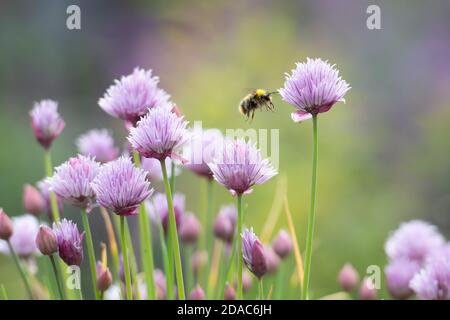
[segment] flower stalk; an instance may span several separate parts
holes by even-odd
[[[34,299],[30,283],[26,273],[22,265],[21,264],[19,259],[17,255],[14,250],[14,249],[9,240],[7,240],[8,247],[12,257],[20,274],[28,295],[31,300],[33,300]]]
[[[99,297],[99,293],[97,289],[96,282],[97,278],[96,273],[96,262],[93,243],[89,222],[86,209],[84,208],[80,211],[82,211],[82,217],[83,225],[86,237],[86,242],[90,269],[94,293],[96,299],[100,298]]]
[[[122,247],[123,263],[125,276],[126,290],[126,299],[128,300],[132,300],[132,290],[131,277],[129,264],[129,260],[127,247],[127,243],[125,231],[125,218],[124,216],[120,216],[120,228]]]
[[[243,284],[242,275],[243,269],[242,246],[242,242],[240,239],[242,232],[243,221],[242,202],[242,196],[240,193],[237,197],[238,218],[237,229],[235,239],[237,247],[237,299],[243,299]]]
[[[55,277],[57,284],[58,290],[60,297],[61,300],[65,300],[65,296],[64,291],[62,284],[62,279],[59,271],[58,270],[55,260],[53,255],[49,255],[49,259],[50,259],[53,271],[55,275]]]

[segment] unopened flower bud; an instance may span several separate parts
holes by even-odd
[[[3,210],[4,209],[0,208],[0,239],[3,240],[9,240],[11,237],[13,233],[13,225],[11,220],[8,216]]]
[[[286,230],[280,230],[280,231],[274,240],[272,244],[272,247],[275,252],[279,257],[283,259],[285,258],[291,253],[293,245],[292,240],[289,234]]]
[[[43,212],[45,211],[45,203],[43,198],[40,192],[34,187],[28,184],[27,183],[24,187],[23,192],[23,205],[26,212],[34,215],[37,216]]]
[[[194,289],[193,288],[189,296],[190,301],[191,300],[203,300],[205,299],[205,295],[204,290],[199,286],[201,285],[197,285]]]
[[[97,288],[100,292],[104,292],[105,291],[111,286],[112,282],[112,275],[108,267],[104,266],[103,266],[102,262],[98,261],[97,263],[97,267],[96,271],[97,277],[96,284]]]
[[[184,243],[191,244],[196,242],[199,236],[201,230],[201,226],[197,218],[194,214],[190,213],[189,213],[184,216],[182,220],[181,225],[178,231],[179,232],[180,240],[184,242]]]
[[[250,290],[252,286],[252,277],[249,272],[245,271],[244,270],[242,278],[243,284],[243,291],[246,292]]]
[[[264,247],[265,251],[265,254],[267,266],[267,272],[270,273],[275,273],[277,270],[280,263],[280,258],[270,246],[266,246]]]
[[[227,282],[224,291],[224,299],[227,300],[235,300],[236,298],[236,292],[234,288],[228,283]]]
[[[242,235],[242,253],[244,261],[248,269],[259,279],[268,271],[268,267],[266,258],[265,249],[255,234],[254,234],[252,229],[245,229]]]
[[[226,206],[223,206],[220,210],[219,214],[218,214],[214,224],[213,231],[214,229],[214,235],[218,238],[228,243],[231,243],[234,235],[237,218],[237,211],[235,205],[230,205]]]
[[[205,251],[195,251],[191,258],[191,266],[194,273],[197,273],[204,267],[208,260],[208,253]]]
[[[365,300],[376,300],[377,296],[377,291],[372,282],[369,278],[365,277],[362,282],[359,292],[360,299]]]
[[[339,273],[338,278],[338,282],[342,289],[348,292],[352,291],[358,284],[359,282],[359,275],[357,271],[355,269],[350,263],[346,263],[342,268]]]
[[[39,250],[43,255],[47,255],[49,256],[57,252],[58,248],[58,245],[56,237],[52,229],[47,226],[43,225],[41,225],[39,229],[38,233],[36,237],[36,245]]]

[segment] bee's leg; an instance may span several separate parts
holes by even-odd
[[[255,108],[254,110],[253,108],[252,113],[251,119],[253,120],[255,112]]]

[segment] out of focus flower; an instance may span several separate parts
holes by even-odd
[[[47,180],[48,179],[45,179],[38,182],[37,185],[42,196],[44,201],[44,209],[46,213],[50,220],[53,219],[52,212],[50,194],[50,186]],[[55,196],[57,201],[59,212],[61,213],[63,209],[63,201],[60,196],[59,197],[56,193]]]
[[[166,195],[162,193],[156,193],[152,198],[152,200],[146,202],[146,207],[150,218],[157,223],[162,223],[165,232],[167,232],[169,218],[169,214]],[[173,196],[173,203],[176,225],[178,231],[179,229],[185,214],[185,196],[180,193],[175,193]]]
[[[121,289],[119,284],[115,283],[116,284],[112,284],[104,293],[104,299],[107,300],[120,300],[121,298]]]
[[[438,255],[434,255],[429,259],[428,259],[424,268],[411,279],[410,287],[416,294],[419,299],[428,300],[450,300],[450,254],[444,252],[444,254]]]
[[[234,195],[239,195],[251,193],[253,185],[262,184],[277,174],[276,170],[272,166],[268,159],[262,159],[261,153],[252,142],[246,142],[242,139],[225,141],[224,145],[223,152],[208,165],[213,173],[214,179],[224,186]]]
[[[0,208],[0,240],[9,240],[11,237],[13,233],[13,223],[9,216],[4,212],[3,208]]]
[[[314,115],[328,111],[336,102],[345,102],[344,96],[350,88],[346,81],[342,80],[337,69],[326,61],[319,59],[312,59],[308,58],[306,63],[297,63],[295,69],[293,69],[291,75],[286,74],[286,79],[283,88],[278,90],[283,100],[289,103],[295,107],[297,111],[291,114],[293,121],[298,122],[309,119]]]
[[[191,259],[191,267],[194,273],[196,274],[205,266],[208,261],[208,255],[207,251],[195,251],[192,256]]]
[[[61,259],[69,266],[73,265],[80,266],[83,259],[83,243],[84,233],[80,234],[76,225],[76,224],[71,221],[65,220],[67,219],[62,219],[61,221],[53,223],[53,231],[56,236],[57,241],[58,245],[58,253]]]
[[[58,103],[52,100],[44,100],[35,103],[33,108],[30,113],[31,122],[31,126],[33,130],[35,136],[38,142],[46,149],[50,148],[51,145],[55,138],[59,136],[65,127],[65,123],[58,113]]]
[[[167,285],[165,276],[163,272],[159,269],[155,269],[154,272],[154,280],[155,282],[157,299],[162,300],[166,299],[167,290]]]
[[[395,232],[391,234],[385,245],[385,250],[390,260],[404,259],[417,261],[417,262],[422,263],[426,260],[427,255],[440,248],[445,244],[445,239],[438,231],[436,227],[426,222],[419,220],[415,220],[400,224],[400,227]]]
[[[228,283],[226,283],[224,291],[224,300],[235,300],[236,298],[236,292],[234,288]]]
[[[259,279],[268,271],[268,267],[265,253],[265,249],[255,234],[254,234],[252,229],[245,229],[242,235],[242,249],[243,259],[248,269]]]
[[[278,234],[273,241],[272,246],[273,249],[278,256],[283,259],[285,258],[291,253],[293,245],[291,237],[287,231],[283,229],[284,230],[280,230]]]
[[[12,218],[12,228],[13,232],[9,239],[11,245],[18,256],[22,258],[28,258],[34,254],[39,253],[35,242],[36,236],[39,230],[39,222],[35,216],[28,214]],[[0,230],[3,226],[7,232],[10,227],[8,227],[8,220],[6,214],[2,213],[0,216]],[[9,249],[5,241],[0,241],[0,252],[9,254]],[[6,231],[6,237],[1,237],[7,239],[8,234]]]
[[[82,135],[77,139],[77,146],[80,153],[86,156],[90,156],[95,158],[95,160],[104,163],[114,160],[119,156],[119,150],[114,145],[114,141],[112,135],[108,130],[104,129],[93,129]]]
[[[126,76],[122,76],[120,80],[115,80],[114,85],[110,86],[102,98],[100,98],[98,104],[104,111],[113,116],[135,124],[142,116],[146,114],[149,108],[161,107],[170,110],[172,106],[169,100],[170,96],[163,90],[158,87],[159,77],[152,77],[152,70],[147,70],[135,68],[132,74]]]
[[[198,175],[211,179],[213,178],[213,173],[208,165],[221,151],[223,144],[224,138],[220,130],[216,129],[198,130],[194,129],[186,152],[187,154],[187,162],[186,167]]]
[[[362,281],[361,286],[359,292],[359,296],[361,300],[376,300],[377,296],[377,290],[372,282],[369,278],[365,277]]]
[[[396,299],[407,299],[414,293],[409,286],[410,281],[414,276],[421,269],[420,265],[417,261],[404,259],[398,259],[389,263],[389,264],[385,269],[385,273],[386,277],[387,287],[391,296]]]
[[[108,208],[119,215],[127,216],[136,214],[138,206],[150,196],[154,190],[150,188],[150,183],[146,178],[146,173],[141,169],[135,167],[129,158],[125,157],[120,157],[118,159],[103,165],[99,173],[95,179],[91,184],[92,188],[96,194],[98,203],[104,207]]]
[[[45,211],[45,205],[44,200],[40,192],[34,187],[28,184],[26,184],[23,189],[23,204],[25,211],[25,212],[30,213],[36,216],[40,215],[41,213]]]
[[[180,156],[176,154],[177,150],[183,146],[189,140],[189,133],[186,128],[187,122],[181,117],[164,108],[154,108],[149,111],[138,123],[136,127],[131,129],[128,139],[134,149],[138,151],[143,157],[164,160],[168,157],[175,159],[180,159]]]
[[[280,258],[275,252],[271,246],[264,246],[265,255],[266,259],[267,269],[267,273],[275,273],[278,269],[278,267],[280,263]]]
[[[58,251],[58,245],[56,237],[52,229],[47,226],[43,225],[41,225],[37,234],[35,241],[37,247],[42,254],[50,256]]]
[[[201,231],[201,226],[196,216],[192,213],[188,213],[183,217],[178,233],[179,231],[180,240],[185,243],[187,244],[191,244],[196,242],[198,238]]]
[[[192,300],[204,300],[205,298],[205,294],[202,288],[197,283],[197,286],[193,288],[189,296],[189,299]]]
[[[54,175],[47,180],[50,186],[50,190],[54,191],[58,196],[76,206],[84,208],[88,207],[91,203],[95,196],[93,189],[91,187],[91,183],[100,171],[100,164],[92,158],[81,155],[70,159],[55,169]]]
[[[237,221],[237,210],[234,205],[230,204],[231,205],[222,206],[216,218],[213,229],[214,231],[214,235],[218,238],[228,243],[231,243],[234,235]]]
[[[155,181],[162,181],[163,179],[163,175],[160,161],[156,159],[152,158],[142,158],[141,162],[141,168],[147,172],[148,177],[152,182]],[[168,176],[171,177],[172,175],[172,162],[173,160],[169,158],[166,158],[165,162]],[[178,176],[181,172],[178,166],[176,164],[174,172],[175,176]]]
[[[244,292],[248,292],[251,288],[252,284],[252,277],[249,272],[245,271],[243,273],[243,290]]]
[[[102,262],[98,260],[96,267],[96,277],[97,275],[96,284],[97,288],[100,292],[104,292],[111,286],[112,282],[112,275],[108,267],[104,266]]]
[[[342,268],[339,273],[338,276],[338,282],[342,289],[348,292],[352,291],[358,284],[359,282],[359,275],[357,271],[350,263],[346,263]]]

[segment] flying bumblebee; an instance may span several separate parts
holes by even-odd
[[[274,106],[272,102],[272,95],[278,92],[277,91],[273,92],[269,92],[263,89],[257,89],[245,96],[241,101],[239,105],[239,111],[249,119],[249,118],[253,119],[255,111],[258,109],[265,107],[269,110],[274,111]]]

